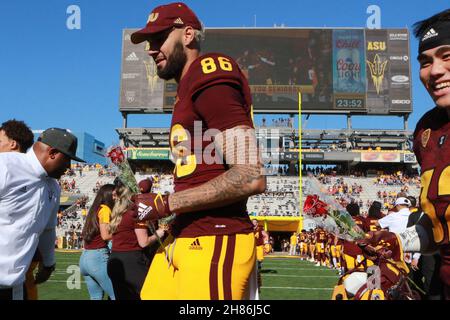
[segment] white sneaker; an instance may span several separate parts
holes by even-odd
[[[314,265],[317,266],[321,266],[321,264],[322,263],[318,262]]]

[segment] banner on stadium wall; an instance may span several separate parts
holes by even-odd
[[[352,109],[356,111],[361,111],[365,110],[366,75],[365,68],[365,52],[364,31],[360,29],[344,29],[340,30],[333,30],[333,79],[334,107],[337,109]]]
[[[400,153],[398,152],[361,152],[361,162],[389,162],[396,163],[400,162]]]
[[[135,160],[169,160],[169,150],[158,150],[144,149],[142,150],[128,150],[128,159]]]

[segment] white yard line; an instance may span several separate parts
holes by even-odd
[[[331,291],[334,289],[332,288],[320,288],[302,287],[267,287],[263,286],[260,288],[265,289],[279,289],[296,290],[322,290]]]
[[[337,270],[333,269],[327,269],[309,268],[303,268],[299,267],[295,268],[287,267],[282,267],[269,266],[263,265],[263,269],[261,270],[270,270],[271,267],[274,269],[287,270],[297,270],[302,271],[306,270],[311,271],[311,270],[318,271],[330,271],[337,272]]]
[[[267,276],[272,277],[285,277],[302,278],[338,278],[338,275],[334,276],[317,276],[313,275],[305,276],[290,275],[272,274],[264,274],[263,272],[262,276],[265,277]]]

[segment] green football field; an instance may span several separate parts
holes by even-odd
[[[263,263],[262,273],[263,283],[261,293],[261,300],[329,300],[331,296],[333,288],[338,279],[337,271],[321,267],[316,267],[313,263],[305,261],[301,261],[297,258],[266,257]],[[39,285],[39,300],[88,300],[89,296],[87,290],[83,277],[79,273],[78,263],[81,252],[56,252],[57,268],[51,277],[46,283]]]

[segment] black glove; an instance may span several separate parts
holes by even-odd
[[[39,266],[38,271],[35,276],[35,284],[40,284],[48,280],[55,269],[56,264],[47,267],[40,263]]]

